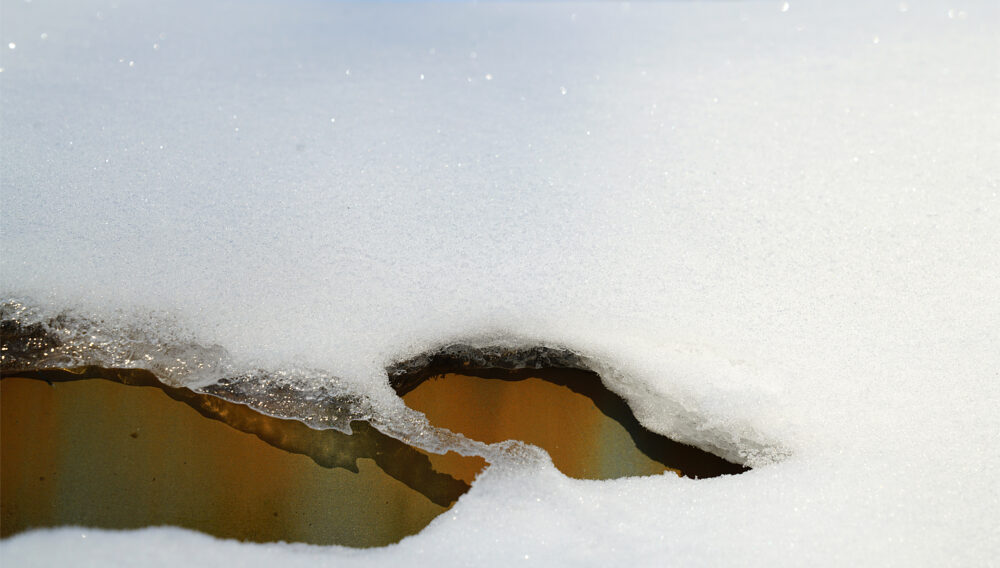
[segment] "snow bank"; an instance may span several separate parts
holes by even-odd
[[[508,565],[516,560],[541,564],[985,564],[1000,555],[1000,495],[996,486],[1000,351],[1000,181],[1000,13],[993,2],[557,4],[174,3],[3,1],[0,30],[0,131],[3,237],[0,285],[4,298],[29,298],[41,318],[66,311],[135,346],[196,346],[228,370],[288,373],[365,398],[388,423],[407,414],[386,383],[385,365],[456,340],[560,346],[580,352],[651,429],[765,466],[743,475],[698,481],[662,477],[593,482],[566,479],[543,461],[499,464],[424,532],[393,547],[370,551],[228,544],[170,528],[121,533],[71,529],[32,532],[0,543],[0,556],[14,564],[247,563]],[[204,383],[220,368],[158,363],[180,382]]]

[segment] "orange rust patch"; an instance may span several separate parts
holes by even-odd
[[[462,476],[483,465],[481,459],[449,458],[440,462],[361,423],[355,423],[355,435],[311,429],[298,422],[269,417],[221,399],[163,385],[144,372],[91,371],[116,376],[116,380],[155,387],[141,388],[104,380],[76,380],[57,370],[54,385],[36,379],[4,378],[0,383],[0,469],[0,536],[4,537],[32,528],[71,524],[116,529],[168,524],[195,529],[220,537],[263,542],[279,540],[354,546],[386,545],[420,530],[468,489],[468,483],[441,470],[456,466]]]
[[[454,431],[483,442],[492,443],[507,440],[521,440],[544,448],[552,458],[554,465],[568,476],[579,478],[604,479],[635,475],[651,475],[676,470],[642,452],[637,446],[626,426],[601,410],[598,405],[601,401],[562,385],[536,377],[508,380],[456,374],[445,374],[427,380],[402,397],[410,407],[425,413],[432,424]],[[593,373],[565,371],[566,381],[594,381]]]

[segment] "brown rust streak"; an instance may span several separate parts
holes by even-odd
[[[163,385],[148,371],[89,368],[5,373],[2,388],[2,536],[33,527],[72,524],[124,528],[171,523],[226,537],[260,541],[283,540],[367,546],[387,544],[418,531],[469,488],[468,482],[444,472],[428,455],[384,435],[365,423],[354,422],[354,435],[315,430],[299,422],[264,416],[245,406],[187,389]],[[464,471],[483,464],[478,459],[457,469]],[[212,420],[196,419],[185,406]],[[149,389],[130,389],[121,385],[154,387]],[[178,406],[158,392],[186,404]]]
[[[657,474],[669,471],[685,476],[699,478],[744,472],[746,468],[703,451],[651,432],[640,425],[624,400],[604,387],[598,375],[591,371],[564,368],[520,369],[475,368],[465,367],[460,370],[437,368],[438,375],[428,375],[426,369],[417,377],[402,376],[399,382],[407,392],[402,395],[408,405],[425,413],[432,424],[452,430],[482,442],[496,442],[509,439],[523,440],[546,449],[557,468],[572,477],[598,479]]]

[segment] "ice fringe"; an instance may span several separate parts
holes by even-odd
[[[387,407],[373,400],[369,393],[353,391],[349,383],[316,369],[247,369],[236,365],[221,346],[207,346],[183,332],[168,318],[152,314],[115,314],[104,318],[80,314],[68,309],[54,310],[41,308],[26,298],[8,298],[0,304],[3,340],[0,367],[5,376],[17,371],[92,366],[149,370],[168,385],[185,386],[245,405],[272,416],[298,420],[316,429],[332,428],[350,434],[352,421],[367,421],[386,434],[433,453],[455,451],[464,455],[480,455],[492,461],[538,462],[547,460],[544,452],[517,442],[486,445],[429,424],[424,416],[401,405]],[[386,382],[402,395],[433,374],[465,368],[527,369],[568,368],[597,372],[605,386],[625,399],[641,424],[651,430],[742,465],[757,467],[785,459],[791,451],[748,426],[707,414],[691,397],[675,396],[618,367],[610,357],[591,355],[559,345],[547,345],[507,334],[496,334],[459,342],[442,343],[416,355],[391,362],[385,369]]]

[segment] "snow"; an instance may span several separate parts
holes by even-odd
[[[66,310],[105,324],[114,341],[139,330],[161,341],[223,347],[230,369],[296,370],[368,397],[389,424],[403,411],[385,381],[384,365],[452,341],[569,347],[583,355],[649,428],[762,466],[744,475],[697,481],[666,476],[598,482],[567,479],[543,461],[496,463],[453,508],[416,536],[379,550],[238,544],[166,527],[123,533],[74,528],[31,532],[0,543],[4,565],[242,564],[591,565],[988,565],[1000,557],[1000,449],[1000,196],[1000,12],[995,2],[804,2],[581,4],[404,4],[175,2],[2,0],[0,21],[0,182],[2,186],[2,297],[29,298],[42,314]],[[196,385],[212,377],[183,369],[172,379]]]

